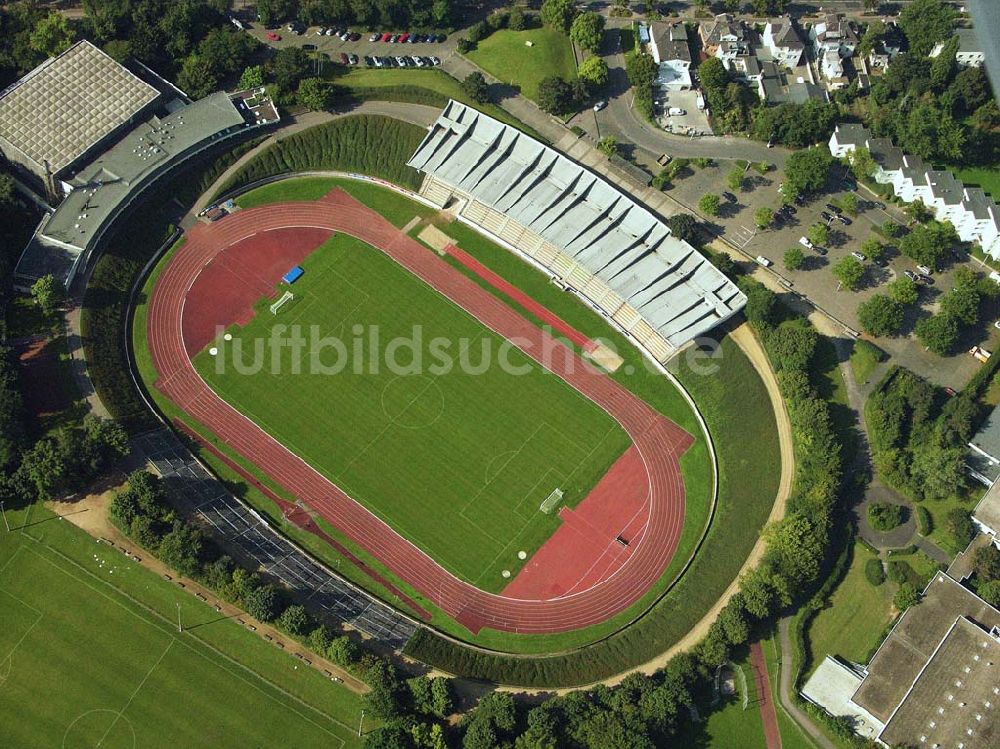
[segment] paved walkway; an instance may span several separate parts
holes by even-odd
[[[837,749],[836,745],[815,725],[810,717],[802,710],[791,696],[794,676],[792,669],[792,646],[790,634],[790,617],[784,617],[778,622],[779,645],[781,652],[778,696],[782,707],[809,736],[820,749]]]

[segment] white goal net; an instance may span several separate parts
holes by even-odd
[[[294,294],[290,291],[285,291],[279,299],[270,305],[270,310],[271,314],[276,315],[280,309],[294,299]]]

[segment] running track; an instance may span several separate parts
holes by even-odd
[[[158,378],[155,386],[283,488],[309,506],[475,634],[483,627],[522,633],[552,633],[572,630],[602,622],[631,605],[661,576],[676,549],[684,521],[684,489],[678,460],[693,440],[691,436],[562,345],[555,345],[546,333],[377,214],[342,191],[335,190],[317,202],[280,204],[240,211],[213,224],[200,224],[187,233],[187,241],[163,270],[150,299],[147,335]],[[587,589],[548,600],[526,600],[485,592],[449,573],[428,556],[224,401],[199,377],[186,351],[182,328],[186,294],[205,266],[222,250],[254,234],[290,227],[319,228],[351,235],[377,248],[502,336],[517,342],[519,347],[609,413],[626,430],[641,455],[649,483],[650,520],[631,542],[634,550],[628,561],[613,575]]]

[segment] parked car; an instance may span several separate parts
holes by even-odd
[[[904,270],[904,275],[912,281],[917,282],[919,277],[917,274],[909,270]]]
[[[859,261],[863,262],[867,259],[865,255],[861,253],[856,251],[852,251],[850,255]]]
[[[327,36],[333,36],[336,34],[336,30],[332,27],[326,29],[325,34]]]
[[[733,203],[737,202],[737,197],[733,193],[729,192],[724,192],[722,195],[728,202]]]
[[[885,204],[880,201],[870,201],[871,205],[876,208],[884,211],[886,208]]]
[[[373,57],[373,63],[374,67],[379,68],[384,67],[384,58],[380,57]]]
[[[391,40],[393,36],[391,32],[387,32],[383,34],[382,33],[381,40],[383,42],[388,42]]]
[[[439,66],[441,63],[441,59],[435,56],[433,56],[429,58],[433,66]]]
[[[917,269],[921,274],[926,275],[931,275],[932,271],[928,266],[924,265],[917,265]]]
[[[276,42],[282,39],[281,35],[272,31],[266,33],[266,37],[269,41]]]
[[[425,67],[426,63],[424,61],[421,57],[412,56],[410,59],[416,67],[420,68]]]
[[[403,33],[397,38],[397,42],[400,43],[406,43],[408,40],[410,35],[407,33]]]
[[[317,49],[317,45],[313,44],[305,44],[301,46],[304,51],[316,51]]]
[[[834,213],[839,214],[841,213],[841,209],[837,206],[831,203],[827,203],[825,207]]]
[[[369,38],[369,42],[372,43],[380,41],[382,37],[382,34],[378,32],[373,32]]]
[[[354,54],[349,54],[349,63],[352,65],[356,65],[359,63],[359,59],[358,55]]]
[[[340,52],[340,60],[342,64],[347,65],[349,64],[349,58],[347,54],[347,53],[342,52],[341,54]]]
[[[607,107],[607,101],[602,99],[595,103],[593,107],[593,111],[597,112],[602,110]]]
[[[765,257],[759,255],[754,259],[757,263],[764,267],[769,267],[773,264],[772,261]]]
[[[932,286],[935,284],[934,279],[930,276],[922,274],[918,276],[918,280],[922,283]]]
[[[833,215],[826,211],[821,211],[821,216],[825,221],[830,222],[833,220]]]
[[[803,236],[804,237],[800,237],[799,242],[802,246],[808,249],[814,249],[814,245],[808,238]]]
[[[375,58],[367,55],[363,57],[365,64],[370,67],[374,65],[375,62]]]
[[[836,214],[835,217],[836,219],[846,226],[853,224],[852,220],[842,214]]]
[[[351,32],[349,36],[349,40],[353,42],[359,41],[361,37],[361,34],[357,32]]]
[[[669,107],[667,113],[668,116],[681,116],[686,115],[686,110],[678,107]]]

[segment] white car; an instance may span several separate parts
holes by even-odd
[[[928,266],[922,265],[917,265],[917,269],[921,274],[929,276],[932,272]]]
[[[807,238],[803,236],[804,237],[800,237],[799,242],[801,245],[808,249],[813,249],[814,247],[813,243]]]
[[[861,252],[853,251],[849,254],[853,257],[860,262],[864,262],[867,258]]]
[[[380,40],[382,35],[383,34],[377,33],[373,33],[369,38],[369,42],[376,42]]]
[[[600,111],[607,106],[607,100],[601,100],[594,104],[593,109],[594,112]]]
[[[757,263],[764,267],[769,267],[773,264],[772,261],[765,257],[759,255],[754,259]]]

